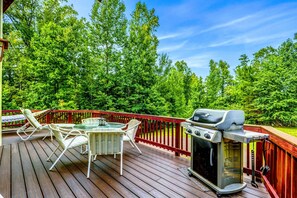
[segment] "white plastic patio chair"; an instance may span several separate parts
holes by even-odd
[[[48,129],[48,125],[41,125],[34,116],[34,114],[28,109],[22,109],[22,108],[20,109],[22,113],[28,121],[29,124],[34,128],[33,131],[27,131],[28,125],[26,124],[19,129],[17,131],[17,135],[24,141],[28,140],[35,132],[38,132],[44,129],[45,129],[49,130],[48,134],[42,139],[45,139],[49,134],[51,137],[51,141],[52,139],[52,134],[49,128]]]
[[[122,140],[127,141],[131,144],[131,146],[136,148],[139,152],[140,153],[142,153],[140,149],[138,147],[135,142],[135,136],[139,126],[142,123],[139,120],[133,119],[129,121],[126,126],[126,129],[124,129],[125,132],[124,139]]]
[[[49,127],[54,135],[59,145],[56,148],[51,154],[48,158],[47,161],[50,161],[50,159],[57,150],[61,147],[63,150],[62,152],[50,168],[49,170],[53,170],[52,169],[56,164],[65,152],[69,149],[76,147],[81,146],[81,153],[83,153],[82,150],[82,146],[88,143],[88,136],[82,133],[81,131],[77,130],[68,130],[61,128],[54,124],[50,124]]]
[[[104,131],[87,131],[88,139],[89,140],[88,145],[88,166],[87,179],[88,177],[89,179],[91,162],[95,160],[97,155],[109,155],[113,154],[115,159],[116,158],[116,154],[120,154],[120,175],[122,175],[123,159],[123,138],[124,132],[120,130],[116,132],[112,131],[108,131],[108,129],[104,129]]]

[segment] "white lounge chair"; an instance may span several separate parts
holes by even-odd
[[[35,117],[35,116],[39,116],[43,114],[41,113],[46,113],[50,110],[42,111],[42,112],[38,114],[34,114],[28,109],[22,109],[21,107],[21,111],[24,116],[28,121],[28,123],[27,123],[17,130],[17,134],[23,141],[27,140],[36,132],[38,132],[44,129],[45,129],[49,130],[49,133],[43,138],[45,138],[49,135],[51,135],[51,141],[52,139],[52,134],[48,127],[47,125],[41,125],[37,120]],[[29,131],[27,130],[30,125],[34,128],[33,131]]]
[[[108,131],[108,129],[104,129],[107,131],[88,131],[86,132],[89,138],[88,147],[89,154],[88,157],[88,166],[87,179],[88,177],[89,179],[91,162],[95,160],[97,155],[109,155],[113,154],[116,158],[116,154],[120,154],[120,175],[122,175],[123,159],[123,138],[124,132],[120,130],[116,132],[112,131]]]
[[[50,168],[49,170],[53,170],[52,169],[56,164],[58,161],[66,151],[68,149],[69,149],[80,146],[81,146],[82,149],[82,146],[88,143],[88,136],[82,133],[78,130],[66,130],[62,128],[58,127],[58,125],[52,124],[50,124],[49,127],[54,135],[59,145],[57,147],[51,154],[48,158],[47,161],[50,161],[50,159],[60,146],[63,150],[62,152]],[[81,148],[81,153],[83,153],[82,150]]]
[[[135,136],[139,126],[142,123],[139,120],[133,119],[129,121],[126,126],[124,139],[122,140],[127,141],[131,144],[131,146],[136,148],[139,152],[140,153],[142,153],[140,149],[138,147],[135,142]]]

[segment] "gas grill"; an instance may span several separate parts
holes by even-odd
[[[244,112],[240,110],[222,110],[202,109],[198,109],[193,112],[193,116],[180,124],[186,129],[186,133],[192,136],[191,145],[191,166],[188,170],[190,175],[194,175],[203,182],[216,191],[218,196],[237,192],[241,191],[247,185],[243,181],[243,143],[248,143],[259,140],[268,138],[269,135],[255,132],[247,131],[243,130],[244,119]]]

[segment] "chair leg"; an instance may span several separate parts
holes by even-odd
[[[90,153],[89,152],[89,156],[88,159],[89,157],[88,162],[88,167],[87,178],[89,178],[90,172],[90,167],[92,159],[92,157]]]
[[[50,134],[51,138],[51,142],[52,140],[52,134],[50,130],[43,138],[42,140],[46,140],[44,139],[47,138]]]
[[[51,141],[52,143],[53,141],[53,133],[50,129]]]
[[[47,160],[48,161],[50,161],[50,159],[52,156],[57,150],[60,146],[57,146],[55,150],[51,153]]]
[[[139,152],[140,153],[142,154],[141,150],[140,150],[134,141],[129,141],[132,142],[135,147]]]
[[[83,145],[81,145],[80,149],[81,147],[80,152],[82,155],[88,154],[88,145],[85,145],[85,149],[83,151]]]
[[[49,170],[53,170],[52,169],[62,156],[66,151],[68,149],[64,149],[63,151],[59,156],[54,163],[50,168]]]
[[[26,131],[21,129],[22,130],[17,130],[17,135],[24,141],[28,140],[36,131],[38,129],[33,130],[30,134],[27,134]],[[26,136],[24,139],[20,133],[24,133]]]
[[[134,146],[131,142],[133,141],[131,139],[129,142],[132,147],[134,148]]]

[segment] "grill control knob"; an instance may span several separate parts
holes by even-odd
[[[200,131],[196,130],[194,133],[198,136],[200,136],[201,135]]]
[[[188,133],[192,133],[192,130],[191,129],[187,129],[186,132]]]
[[[211,138],[209,134],[207,133],[205,133],[204,136],[206,139],[210,139]]]

